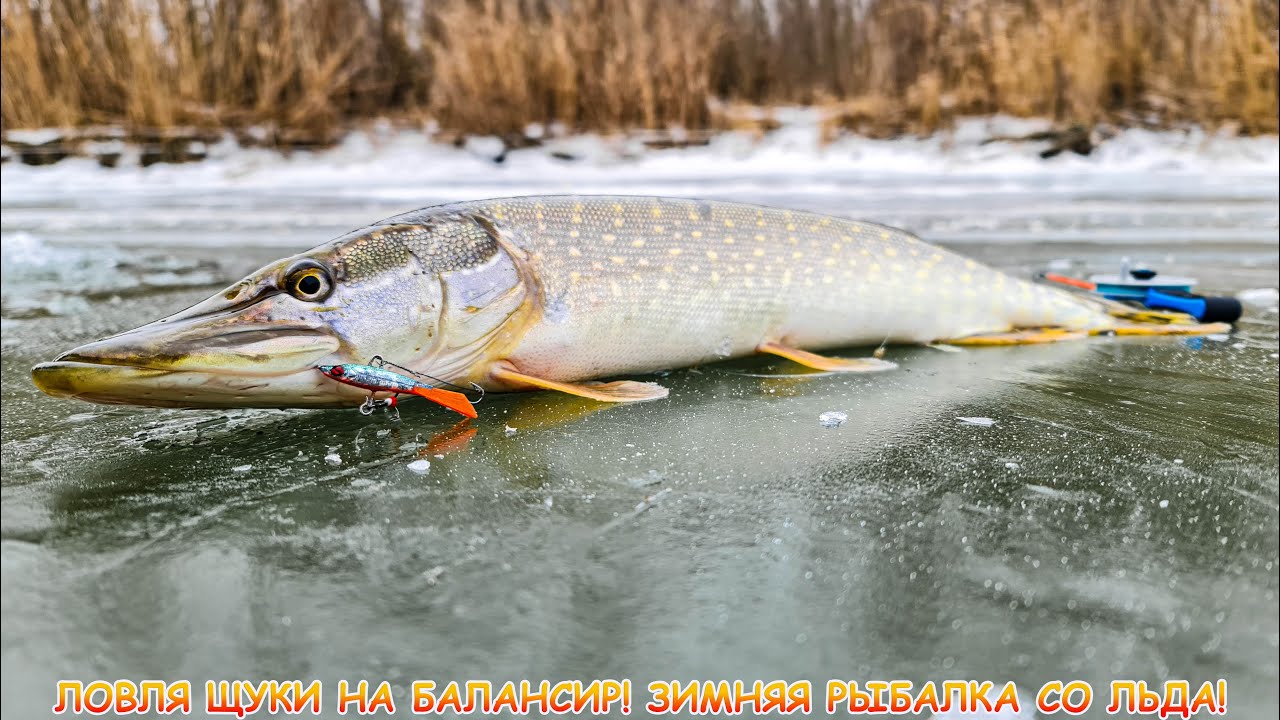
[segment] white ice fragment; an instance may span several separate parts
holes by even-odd
[[[1210,334],[1205,336],[1206,339],[1217,342],[1224,342],[1230,339],[1230,335],[1223,333],[1221,334]]]
[[[1275,288],[1255,288],[1245,290],[1238,293],[1236,297],[1243,303],[1256,306],[1274,306],[1280,299],[1280,292]]]
[[[428,460],[421,459],[408,463],[406,467],[411,471],[418,474],[425,474],[429,472],[431,464]]]
[[[1169,502],[1167,499],[1163,499],[1159,501],[1158,506],[1163,509],[1163,508],[1167,508],[1169,506]]]
[[[1016,470],[1020,468],[1019,464],[1015,462],[1006,462],[1004,466],[1007,469],[1012,470]]]
[[[231,468],[232,471],[238,473],[245,473],[251,470],[253,466],[250,464],[245,464]]]
[[[333,466],[337,466],[342,464],[342,460],[339,454],[335,453],[329,453],[324,457],[324,461],[328,464]]]
[[[553,497],[549,496],[544,499],[543,504],[548,510],[552,508],[554,504]]]
[[[437,565],[423,572],[423,577],[429,585],[435,585],[446,570],[445,566]]]
[[[506,437],[511,437],[517,434],[517,429],[508,425],[504,425],[504,433]]]
[[[995,420],[984,417],[957,417],[956,419],[965,424],[985,427],[989,427],[995,424]]]
[[[831,428],[842,426],[847,421],[848,417],[847,413],[833,410],[824,412],[820,414],[818,419],[821,426]]]
[[[1174,463],[1180,465],[1184,463],[1184,460],[1180,458],[1177,458],[1173,460]]]

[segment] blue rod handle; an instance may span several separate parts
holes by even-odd
[[[1188,314],[1203,321],[1207,304],[1205,298],[1197,296],[1187,296],[1171,294],[1154,289],[1148,289],[1144,303],[1148,308],[1172,310]]]

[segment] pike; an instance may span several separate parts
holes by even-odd
[[[454,203],[397,215],[295,256],[274,262],[193,307],[130,331],[75,348],[32,369],[34,383],[47,394],[98,402],[170,407],[336,407],[360,405],[369,391],[331,380],[315,368],[363,362],[376,354],[450,383],[493,391],[553,390],[609,403],[663,399],[668,390],[656,383],[614,378],[764,353],[822,371],[868,372],[892,369],[894,363],[872,357],[844,358],[819,353],[839,348],[890,343],[997,345],[1062,341],[1100,334],[1196,334],[1224,332],[1227,324],[1200,324],[1178,313],[1154,313],[1017,279],[894,228],[824,215],[732,203],[649,197],[543,196]]]

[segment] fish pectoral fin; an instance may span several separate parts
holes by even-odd
[[[491,376],[496,380],[515,385],[525,385],[535,388],[556,391],[601,402],[619,403],[630,402],[641,402],[666,398],[669,393],[668,389],[655,383],[624,380],[608,382],[594,382],[570,383],[548,380],[525,374],[508,367],[498,366],[491,372]]]
[[[937,341],[941,344],[965,346],[1000,346],[1049,343],[1086,338],[1089,332],[1049,327],[977,334]]]
[[[773,342],[764,342],[757,346],[757,352],[779,356],[815,370],[831,372],[875,372],[893,369],[897,367],[896,363],[874,358],[832,358]]]

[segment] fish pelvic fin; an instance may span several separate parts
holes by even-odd
[[[624,380],[608,382],[594,382],[570,383],[543,379],[520,372],[504,364],[500,364],[491,371],[490,375],[494,379],[513,386],[556,391],[601,402],[618,403],[642,402],[666,398],[669,393],[668,389],[655,383]]]
[[[824,356],[775,342],[764,342],[757,346],[757,352],[782,357],[811,369],[829,372],[875,372],[893,369],[897,367],[896,363],[874,358],[837,358]]]

